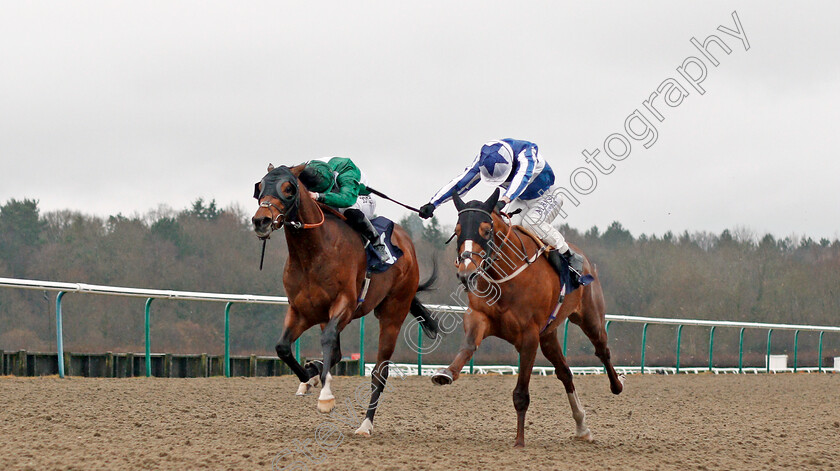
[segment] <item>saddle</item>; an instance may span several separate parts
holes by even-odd
[[[380,216],[371,220],[371,222],[378,232],[386,234],[385,238],[385,242],[394,257],[394,263],[400,259],[404,254],[402,250],[397,246],[393,244],[392,238],[393,234],[394,222],[387,218]],[[366,247],[367,267],[368,276],[372,273],[381,273],[387,271],[393,264],[389,264],[381,261],[372,247],[368,244]],[[347,218],[337,210],[325,204],[318,202],[318,204],[326,213],[330,213],[343,221],[347,221]],[[359,234],[363,241],[367,242],[363,237]]]
[[[567,293],[569,293],[581,286],[585,286],[592,282],[595,278],[590,274],[586,274],[582,276],[575,282],[567,264],[563,262],[559,275],[563,288],[561,297]],[[518,230],[533,240],[538,246],[538,250],[544,250],[542,255],[548,259],[551,252],[558,250],[554,247],[546,244],[536,235],[532,231],[525,227],[520,225],[515,225],[514,229]]]

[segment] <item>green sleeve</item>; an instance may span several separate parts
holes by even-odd
[[[336,208],[346,208],[355,204],[361,191],[366,188],[359,181],[361,178],[361,173],[357,167],[348,159],[335,158],[330,161],[330,165],[339,173],[336,179],[338,189],[323,195],[323,202],[329,206]]]

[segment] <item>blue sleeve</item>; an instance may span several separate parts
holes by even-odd
[[[525,150],[515,157],[518,163],[518,168],[505,195],[512,201],[519,197],[525,190],[533,177],[533,171],[536,164],[536,156],[534,155],[532,146],[528,146]]]
[[[440,189],[432,198],[429,202],[436,207],[448,201],[454,193],[461,195],[473,188],[480,180],[479,163],[480,156],[477,156],[471,165],[465,168],[464,172]]]

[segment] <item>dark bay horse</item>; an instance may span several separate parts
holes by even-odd
[[[384,273],[372,274],[368,292],[362,293],[366,274],[366,255],[362,239],[337,213],[315,201],[298,178],[305,165],[273,168],[270,164],[268,173],[255,188],[255,196],[261,204],[252,219],[255,233],[261,239],[267,239],[273,231],[282,227],[287,241],[289,256],[284,270],[283,281],[289,301],[283,333],[275,347],[278,355],[302,381],[297,395],[304,395],[319,382],[323,385],[318,402],[318,410],[326,414],[335,407],[335,399],[331,391],[331,369],[341,358],[339,335],[351,321],[374,311],[380,322],[377,362],[371,381],[371,399],[365,418],[356,433],[369,436],[380,394],[384,390],[388,376],[388,364],[393,352],[404,320],[410,311],[417,318],[426,334],[434,339],[438,331],[437,323],[430,313],[415,297],[417,292],[429,288],[435,277],[434,272],[428,282],[419,286],[419,266],[410,237],[400,226],[394,226],[393,241],[405,254]],[[320,324],[323,364],[301,366],[292,353],[291,345],[305,330]]]
[[[450,366],[437,372],[432,379],[436,385],[452,384],[485,337],[495,336],[510,342],[520,354],[520,366],[517,384],[513,392],[513,401],[517,416],[516,448],[524,446],[525,415],[530,402],[529,384],[538,346],[555,368],[557,377],[563,382],[576,424],[576,438],[592,441],[592,435],[585,422],[585,413],[576,393],[572,375],[564,357],[555,329],[567,317],[581,328],[595,347],[596,356],[603,362],[609,377],[612,392],[617,395],[623,390],[624,377],[617,374],[611,363],[605,328],[605,304],[597,273],[586,258],[584,264],[584,274],[590,274],[595,278],[589,285],[580,287],[567,295],[555,314],[562,289],[558,275],[543,256],[536,256],[542,245],[520,228],[509,226],[495,209],[499,194],[498,189],[488,201],[464,203],[457,195],[453,197],[459,216],[456,232],[458,239],[458,276],[469,292],[470,311],[464,317],[465,343]],[[515,275],[497,260],[517,261],[522,271]],[[571,246],[575,252],[583,254],[577,247]]]

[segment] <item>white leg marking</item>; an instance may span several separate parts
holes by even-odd
[[[311,394],[311,389],[320,385],[320,378],[318,374],[305,383],[300,383],[298,390],[296,394],[298,396],[303,396]]]
[[[575,392],[567,394],[572,411],[573,417],[576,423],[576,438],[589,442],[593,441],[592,434],[591,432],[585,423],[585,412],[581,405],[577,395],[575,390]]]
[[[326,378],[318,400],[318,410],[323,413],[328,413],[332,411],[335,406],[335,398],[332,393],[330,385],[332,378],[329,372],[326,374]]]
[[[355,432],[356,435],[370,436],[373,430],[373,426],[371,421],[367,418],[365,418],[361,425]]]

